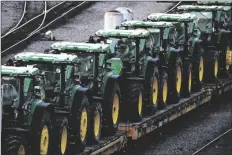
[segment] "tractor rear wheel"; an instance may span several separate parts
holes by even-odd
[[[165,108],[167,105],[168,89],[168,75],[166,71],[162,71],[161,73],[160,80],[159,95],[159,101],[158,108],[161,109]]]
[[[65,155],[67,151],[68,141],[68,120],[66,118],[60,117],[61,118],[56,118],[56,123],[53,130],[54,132],[52,133],[54,133],[52,137],[54,138],[52,140],[53,144],[53,148],[54,152],[51,154],[64,155]]]
[[[189,97],[191,95],[192,85],[192,63],[190,61],[186,61],[184,64],[183,69],[183,73],[182,88],[182,96],[185,97]]]
[[[157,110],[158,104],[159,88],[159,74],[158,69],[156,66],[153,71],[153,73],[152,71],[149,78],[148,76],[148,81],[150,81],[145,84],[146,97],[145,95],[146,104],[144,110],[144,114],[146,115],[150,115],[154,114]]]
[[[177,57],[175,61],[175,65],[174,67],[170,66],[170,69],[172,69],[171,74],[169,72],[169,85],[173,86],[171,87],[172,88],[168,90],[172,92],[170,94],[169,92],[168,103],[171,104],[175,104],[179,102],[181,93],[182,82],[183,78],[182,79],[183,75],[183,66],[182,61],[180,57]]]
[[[128,121],[133,122],[137,122],[142,120],[144,104],[144,97],[143,90],[144,92],[143,86],[144,85],[133,82],[130,82],[128,85],[127,98],[126,105],[127,103],[127,115]],[[129,116],[128,113],[128,112],[130,112]]]
[[[102,108],[101,103],[97,102],[93,102],[90,108],[90,122],[89,135],[88,133],[89,137],[88,142],[93,143],[91,144],[95,143],[98,143],[100,139],[101,135],[102,121],[103,118],[102,113]]]
[[[107,90],[105,93],[105,100],[103,108],[103,114],[104,118],[103,122],[104,128],[103,128],[105,136],[106,135],[113,135],[117,132],[120,118],[121,102],[121,95],[119,85],[116,83],[112,84],[114,85],[108,86]]]
[[[204,63],[205,68],[204,75],[204,81],[207,82],[213,82],[217,81],[218,77],[219,63],[218,56],[218,52],[214,49],[209,49],[209,50],[208,54],[206,54],[204,59],[205,59]]]
[[[23,137],[19,136],[12,135],[8,135],[5,140],[3,144],[2,142],[3,149],[2,147],[3,151],[2,149],[3,153],[2,151],[3,154],[14,155],[28,155],[27,150],[27,146],[26,141]]]

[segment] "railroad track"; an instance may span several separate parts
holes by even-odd
[[[85,1],[77,1],[73,2],[67,1],[61,2],[58,4],[48,9],[47,8],[47,3],[45,0],[44,4],[44,8],[42,13],[29,20],[24,23],[23,22],[25,18],[26,13],[27,5],[28,2],[25,2],[24,7],[24,11],[20,20],[17,24],[4,35],[1,37],[2,41],[2,43],[1,54],[4,55],[12,51],[17,47],[23,43],[27,41],[33,36],[37,34],[43,30],[47,28],[70,13],[83,7],[90,3],[91,2]]]
[[[206,149],[210,146],[217,142],[219,140],[224,137],[229,133],[232,132],[232,128],[229,129],[225,132],[220,135],[212,140],[208,143],[193,153],[192,155],[196,155],[200,153]]]

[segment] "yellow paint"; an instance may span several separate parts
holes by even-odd
[[[199,68],[199,81],[201,82],[203,80],[204,70],[204,60],[202,56],[200,57]]]
[[[168,89],[167,81],[165,79],[163,86],[163,92],[162,90],[163,96],[163,102],[166,102],[167,99]]]
[[[182,80],[182,71],[180,66],[178,66],[177,71],[177,75],[176,88],[178,93],[180,93]]]
[[[226,58],[226,69],[229,70],[229,69],[232,64],[232,51],[228,48],[230,47],[227,47]]]
[[[99,134],[100,128],[100,118],[101,120],[100,116],[99,112],[98,112],[95,117],[94,122],[94,135],[96,138]]]
[[[216,59],[214,66],[214,76],[217,77],[218,71],[218,60]]]
[[[87,127],[88,120],[87,119],[88,115],[87,117],[87,113],[86,109],[83,109],[82,112],[81,117],[80,132],[80,137],[83,142],[86,138],[87,130],[88,125]]]
[[[115,94],[113,101],[112,116],[113,122],[115,125],[118,121],[119,113],[119,98],[117,94]]]
[[[138,106],[138,110],[139,116],[142,112],[142,104],[143,104],[142,99],[142,95],[141,91],[139,95]]]
[[[189,76],[188,85],[189,91],[191,91],[192,83],[192,72],[190,70]]]
[[[25,154],[25,149],[23,145],[22,144],[19,148],[18,153],[18,155],[25,155],[26,153]]]
[[[156,104],[158,99],[158,80],[155,78],[153,82],[153,104]]]
[[[68,132],[66,126],[64,126],[62,130],[61,139],[61,153],[64,154],[66,150],[67,146],[67,144]]]
[[[45,125],[42,129],[40,143],[40,155],[46,155],[48,153],[49,139],[49,131],[47,126]]]

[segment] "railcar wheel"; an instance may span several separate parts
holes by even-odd
[[[88,142],[93,143],[98,143],[100,139],[101,135],[102,123],[103,116],[102,115],[102,107],[100,103],[99,102],[96,102],[92,103],[90,110],[90,120],[89,137]]]

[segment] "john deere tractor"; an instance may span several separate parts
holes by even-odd
[[[231,58],[232,52],[230,46],[230,41],[229,39],[230,35],[230,31],[225,30],[225,19],[228,18],[226,14],[231,8],[230,6],[204,6],[186,5],[182,5],[178,7],[178,9],[181,13],[187,13],[196,15],[197,19],[195,21],[196,27],[199,31],[198,35],[199,35],[203,45],[204,45],[205,52],[209,55],[205,60],[206,62],[210,62],[214,61],[214,65],[210,65],[208,68],[212,67],[214,71],[210,71],[211,73],[209,74],[205,74],[207,75],[207,79],[215,80],[217,77],[217,75],[222,76],[228,76],[230,68],[231,68]],[[209,63],[207,64],[211,64],[213,63]]]
[[[53,154],[65,154],[67,151],[67,145],[71,143],[69,151],[81,151],[85,148],[87,140],[87,133],[89,122],[89,100],[88,96],[89,88],[83,87],[79,84],[79,79],[74,77],[74,65],[79,59],[76,55],[58,54],[48,54],[32,52],[26,52],[24,53],[20,53],[14,56],[15,65],[21,66],[25,66],[32,65],[40,69],[40,76],[38,81],[37,79],[38,84],[43,86],[45,90],[45,100],[53,105],[55,109],[56,122],[60,123],[55,125],[52,138],[53,144],[53,150],[57,151]]]
[[[191,77],[189,76],[188,75],[188,70],[192,67],[193,74],[192,78],[193,82],[193,90],[196,91],[202,90],[201,89],[203,85],[203,81],[204,73],[208,73],[207,71],[213,69],[209,68],[204,68],[211,65],[204,64],[204,62],[205,56],[209,56],[208,55],[204,55],[204,49],[200,39],[198,37],[194,32],[195,28],[194,20],[196,20],[196,16],[195,15],[187,14],[172,14],[158,13],[154,13],[150,15],[149,14],[148,19],[154,21],[163,21],[172,22],[175,27],[177,31],[177,44],[176,42],[177,47],[181,48],[182,50],[181,56],[183,60],[187,59],[184,63],[184,76]],[[183,91],[186,92],[188,96],[189,94],[188,90]],[[187,84],[187,82],[184,82],[182,86]],[[188,60],[191,62],[190,64]]]
[[[105,62],[113,56],[110,52],[110,46],[106,44],[81,43],[71,42],[58,42],[51,45],[51,49],[47,50],[48,53],[54,53],[58,54],[63,53],[73,54],[78,56],[80,65],[78,65],[84,69],[80,70],[75,70],[75,73],[79,74],[80,78],[80,83],[81,85],[89,88],[91,92],[91,98],[93,98],[93,101],[98,98],[101,104],[97,106],[102,108],[103,114],[103,118],[96,115],[97,111],[92,109],[90,133],[94,138],[97,142],[99,139],[97,132],[101,133],[101,130],[95,125],[98,119],[103,120],[103,129],[105,129],[104,134],[108,135],[112,135],[116,133],[118,126],[120,118],[121,102],[121,95],[119,85],[119,81],[120,77],[118,74],[118,68],[117,64],[111,63],[113,64],[108,64]]]
[[[55,119],[54,114],[54,107],[49,103],[45,102],[41,100],[41,94],[36,84],[36,76],[40,74],[38,68],[24,67],[5,66],[1,66],[1,92],[2,114],[2,154],[19,155],[24,155],[29,154],[28,151],[33,154],[49,154],[51,146],[51,137]]]
[[[152,58],[150,51],[145,51],[144,40],[150,36],[150,32],[144,29],[140,30],[121,30],[117,29],[115,30],[100,30],[96,32],[95,37],[99,37],[99,41],[101,41],[106,44],[109,44],[113,58],[108,59],[106,63],[114,67],[116,72],[120,75],[120,86],[122,94],[122,115],[123,121],[130,121],[134,122],[142,120],[143,115],[149,115],[153,114],[157,110],[159,81],[158,62],[158,58]],[[130,115],[128,115],[128,111],[130,111]]]
[[[146,50],[152,53],[152,58],[158,58],[159,60],[160,87],[160,100],[159,104],[161,108],[166,106],[167,102],[172,103],[176,103],[179,101],[181,92],[185,92],[190,90],[191,84],[191,78],[187,78],[182,80],[182,60],[180,56],[180,50],[175,47],[175,34],[173,30],[173,24],[169,22],[162,22],[140,21],[128,21],[121,24],[125,29],[138,29],[143,28],[147,29],[150,33],[150,38],[146,40]],[[187,85],[182,86],[182,82],[185,81],[189,81]],[[191,70],[189,70],[189,76],[191,76]]]

